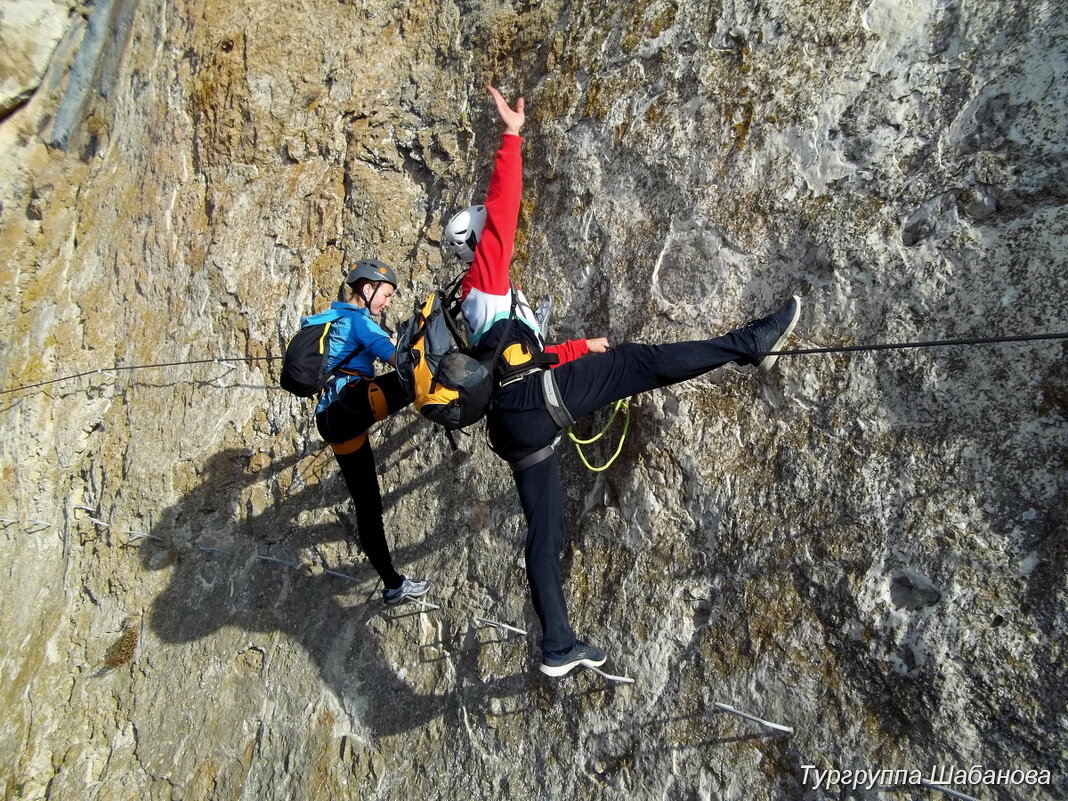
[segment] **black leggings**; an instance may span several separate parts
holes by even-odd
[[[321,436],[330,443],[354,504],[358,538],[362,549],[388,588],[398,588],[403,578],[394,568],[382,521],[382,502],[373,452],[366,432],[373,423],[384,419],[412,402],[403,389],[394,371],[372,379],[364,378],[348,383],[334,402],[316,416],[317,427]]]
[[[653,346],[624,343],[604,354],[590,354],[556,368],[554,373],[565,406],[576,420],[611,402],[702,375],[732,361],[748,362],[759,350],[748,331],[740,329],[709,340]],[[526,566],[533,604],[543,627],[542,651],[567,651],[577,639],[569,624],[562,586],[559,556],[564,544],[564,500],[556,454],[513,475],[528,524],[526,547]],[[496,451],[509,461],[516,461],[550,444],[560,432],[544,407],[540,375],[535,375],[496,391],[488,422],[491,443]]]

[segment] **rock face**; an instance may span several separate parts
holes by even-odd
[[[454,451],[412,412],[396,415],[373,434],[398,566],[433,579],[440,611],[382,610],[375,575],[353,542],[350,501],[303,403],[278,390],[275,362],[300,318],[333,298],[344,257],[379,256],[405,275],[393,322],[424,290],[457,274],[438,249],[442,218],[483,193],[499,131],[483,86],[527,97],[525,193],[514,275],[533,298],[553,297],[555,334],[657,342],[708,336],[763,313],[794,291],[805,295],[802,347],[1065,331],[1068,23],[1058,2],[619,0],[615,2],[252,2],[100,0],[50,27],[24,49],[54,52],[37,92],[0,123],[0,352],[4,390],[77,372],[230,356],[256,360],[103,372],[2,395],[3,565],[0,742],[6,798],[92,799],[583,798],[935,798],[919,787],[817,788],[813,768],[916,771],[903,784],[943,769],[1032,770],[1040,785],[953,783],[981,799],[1066,797],[1066,361],[1063,341],[787,358],[761,379],[734,369],[639,398],[620,461],[596,476],[565,455],[569,534],[565,582],[576,630],[610,651],[609,669],[637,680],[618,687],[587,671],[553,683],[536,673],[538,632],[520,566],[524,526],[509,474],[476,430]],[[716,710],[718,701],[796,728],[787,738]],[[529,629],[526,639],[474,623],[476,615]]]
[[[63,0],[7,0],[0,10],[0,119],[25,102],[38,87],[55,47],[67,27],[70,3]]]

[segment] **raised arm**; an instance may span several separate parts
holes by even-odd
[[[487,219],[471,265],[461,285],[461,293],[464,297],[472,288],[495,295],[508,294],[510,285],[509,267],[513,251],[522,191],[522,165],[520,132],[525,121],[524,100],[519,98],[513,110],[496,89],[488,87],[505,130],[502,136],[501,146],[497,152],[485,202]]]
[[[505,127],[505,133],[518,136],[525,122],[525,101],[523,97],[518,98],[514,111],[496,88],[488,86],[489,91],[497,109],[498,115]]]

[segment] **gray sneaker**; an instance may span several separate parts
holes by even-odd
[[[552,309],[552,302],[551,297],[546,297],[533,312],[535,318],[538,322],[543,339],[548,339],[548,332],[549,320]]]
[[[755,364],[760,371],[768,371],[773,367],[779,356],[766,354],[779,350],[785,345],[797,322],[800,312],[800,298],[793,296],[785,305],[772,314],[748,324],[745,328],[754,338],[754,355],[748,363]]]
[[[402,583],[400,587],[393,589],[385,589],[382,594],[385,604],[390,605],[396,605],[408,600],[421,597],[429,591],[431,584],[428,580],[417,580],[409,578],[402,574]]]
[[[548,676],[557,677],[564,676],[577,666],[592,667],[600,667],[606,660],[606,653],[600,649],[577,640],[575,644],[568,650],[562,653],[547,652],[543,654],[543,661],[540,667],[540,671]]]

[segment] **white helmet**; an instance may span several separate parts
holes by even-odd
[[[445,247],[447,251],[455,255],[462,261],[469,264],[473,261],[474,249],[478,242],[486,222],[486,210],[484,205],[469,206],[452,217],[445,227],[444,232]]]

